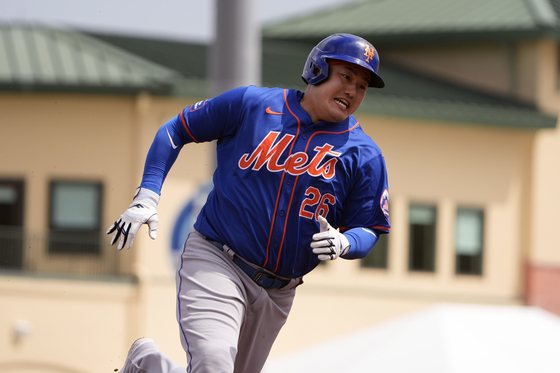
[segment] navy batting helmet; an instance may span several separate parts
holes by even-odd
[[[313,85],[318,84],[328,78],[329,72],[329,68],[328,59],[332,59],[344,61],[358,65],[370,71],[371,74],[370,87],[383,88],[385,84],[381,77],[377,74],[379,66],[379,57],[375,48],[366,40],[360,37],[350,34],[334,34],[324,39],[316,45],[310,53],[304,67],[302,77],[305,82]]]

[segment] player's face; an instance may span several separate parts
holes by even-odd
[[[327,80],[317,85],[308,85],[304,95],[300,103],[303,109],[307,111],[314,123],[321,121],[325,121],[335,123],[343,121],[356,111],[361,104],[365,96],[369,84],[370,74],[366,71],[351,64],[337,65],[332,64],[329,68],[329,76]]]

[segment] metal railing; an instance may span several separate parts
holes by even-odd
[[[0,271],[60,275],[73,275],[85,277],[98,276],[129,276],[126,269],[121,267],[117,250],[109,246],[107,238],[102,232],[51,231],[41,232],[30,232],[19,227],[5,226],[0,226]]]

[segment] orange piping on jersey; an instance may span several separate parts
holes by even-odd
[[[363,227],[366,228],[373,230],[377,229],[378,230],[390,231],[391,228],[390,227],[378,226],[374,226],[370,227]],[[342,231],[347,231],[355,228],[340,227],[338,228]]]
[[[359,122],[357,122],[353,127],[340,132],[322,131],[318,131],[311,135],[306,146],[305,151],[307,152],[308,147],[311,140],[315,135],[323,133],[334,134],[338,135],[343,133],[348,132],[356,128],[359,124]]]
[[[185,129],[189,135],[193,140],[195,143],[199,143],[193,135],[192,135],[187,126],[186,123],[183,113],[183,111],[182,110],[180,114],[182,122],[182,123]]]
[[[267,265],[269,258],[270,245],[272,236],[273,228],[275,223],[276,213],[278,209],[278,206],[282,188],[283,182],[285,175],[285,171],[282,175],[279,189],[278,190],[277,199],[274,210],[272,218],[271,227],[269,233],[269,239],[267,245],[267,252],[266,259],[263,265],[263,269]]]
[[[390,228],[388,227],[378,226],[374,226],[372,227],[371,228],[371,229],[375,229],[382,230],[390,231]]]
[[[282,174],[280,185],[278,192],[276,204],[273,213],[273,217],[269,234],[269,239],[267,245],[267,254],[265,262],[263,266],[264,268],[268,263],[269,259],[270,247],[275,220],[282,188],[284,178],[286,174],[285,169]],[[285,104],[292,115],[296,118],[298,125],[297,131],[293,141],[292,141],[288,155],[288,160],[290,156],[291,156],[295,142],[296,142],[299,135],[301,123],[299,118],[292,112],[289,106],[287,98],[287,91],[285,88],[283,92],[284,94]],[[276,266],[274,271],[278,270],[278,266],[281,250],[282,252],[282,245],[284,238],[286,227],[285,225],[283,236],[280,246],[280,250],[278,254]],[[293,187],[295,189],[295,182]],[[287,219],[288,214],[287,212],[286,219]],[[288,207],[288,213],[289,211],[289,206]],[[293,192],[292,195],[293,198]]]

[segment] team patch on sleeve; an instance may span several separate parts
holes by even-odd
[[[382,194],[380,201],[380,207],[383,213],[388,220],[389,216],[389,194],[387,189],[386,188]]]
[[[204,101],[200,101],[190,106],[190,112],[193,112],[203,107],[205,107],[204,106],[208,100],[202,100]]]

